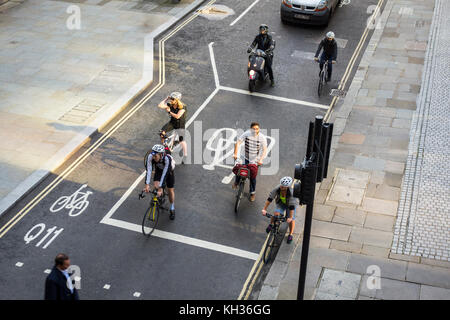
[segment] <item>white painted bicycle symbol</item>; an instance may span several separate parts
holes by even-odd
[[[73,216],[72,217],[80,215],[88,206],[89,202],[87,199],[89,195],[94,193],[90,191],[82,192],[80,191],[87,187],[87,184],[84,184],[75,192],[70,196],[63,196],[58,199],[50,208],[50,212],[57,212],[63,209],[69,209],[69,216]]]

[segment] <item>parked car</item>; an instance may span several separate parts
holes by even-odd
[[[294,22],[298,22],[306,24],[323,25],[328,25],[329,22],[333,13],[342,0],[282,0],[280,12],[282,23]]]

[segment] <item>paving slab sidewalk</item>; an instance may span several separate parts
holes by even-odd
[[[447,130],[449,97],[441,92],[448,92],[449,71],[448,67],[448,20],[445,15],[450,9],[449,1],[388,0],[360,63],[347,95],[343,101],[339,101],[331,120],[335,125],[328,178],[318,185],[314,208],[311,239],[306,280],[305,299],[338,299],[342,300],[403,299],[450,299],[450,259],[443,254],[449,250],[450,222],[448,214],[449,193],[448,184],[449,178],[448,161],[441,166],[432,158],[448,156],[449,133],[439,134],[439,130]],[[295,242],[288,246],[284,240],[279,253],[283,259],[275,259],[276,269],[271,268],[259,294],[259,299],[296,299],[301,252],[303,224],[298,222]],[[421,214],[415,208],[435,208],[426,211],[425,219],[414,219]],[[417,242],[431,250],[411,250]],[[427,121],[439,120],[440,125],[428,125]],[[433,147],[438,136],[440,150]],[[269,275],[275,272],[279,275],[277,280]],[[443,176],[438,180],[432,177],[438,173]],[[419,229],[419,238],[415,233]]]
[[[49,173],[58,167],[94,133],[112,119],[136,96],[152,83],[153,75],[153,39],[204,2],[204,0],[184,0],[175,5],[168,0],[113,0],[82,0],[78,1],[50,0],[11,0],[0,2],[0,132],[0,216]]]

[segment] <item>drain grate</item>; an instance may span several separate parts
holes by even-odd
[[[343,98],[346,96],[347,91],[338,89],[332,89],[330,93],[330,96],[338,97]]]
[[[83,123],[90,117],[105,105],[105,103],[97,100],[89,99],[85,99],[67,112],[58,120],[66,122],[79,123],[77,124]]]

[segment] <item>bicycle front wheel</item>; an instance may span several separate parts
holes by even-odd
[[[324,72],[322,71],[319,78],[318,91],[318,95],[320,98],[322,93],[324,81]]]
[[[237,214],[238,210],[242,196],[244,188],[245,183],[241,183],[240,182],[239,187],[236,197],[235,208],[235,214],[236,212]]]
[[[263,257],[263,262],[266,264],[270,262],[273,256],[274,247],[275,243],[275,236],[274,232],[270,232],[269,237],[264,250]]]
[[[150,236],[156,227],[159,217],[160,212],[159,208],[158,204],[157,206],[154,202],[151,202],[151,203],[145,214],[143,218],[142,225],[142,231],[144,235],[149,236]]]

